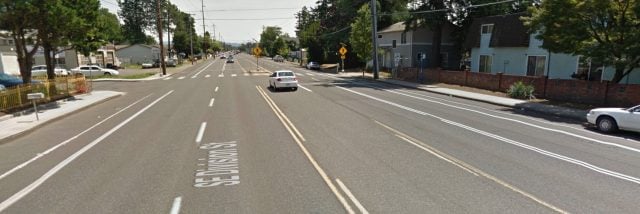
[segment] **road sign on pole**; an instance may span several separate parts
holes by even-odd
[[[339,50],[339,53],[344,56],[347,52],[347,49],[345,47],[341,47]]]
[[[256,48],[252,48],[254,49],[252,50],[254,55],[257,57],[261,54],[262,50],[258,47],[254,47]]]

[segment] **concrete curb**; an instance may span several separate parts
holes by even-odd
[[[111,78],[93,79],[89,81],[93,82],[134,82],[147,81],[156,80],[164,78],[169,77],[175,74],[175,73],[171,74],[168,74],[164,76],[155,76],[155,75],[150,77],[139,79],[115,79]]]
[[[0,138],[0,145],[10,141],[11,140],[21,137],[32,132],[38,128],[62,119],[68,115],[78,112],[99,104],[103,103],[121,96],[125,94],[126,93],[118,92],[117,93],[98,101],[69,112],[59,115],[53,118],[43,122],[28,129],[10,135],[3,138]],[[9,116],[13,116],[11,115],[6,115]]]

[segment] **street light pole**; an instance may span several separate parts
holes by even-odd
[[[373,18],[372,19],[372,32],[373,52],[373,77],[374,79],[378,79],[378,54],[377,47],[378,49],[377,38],[377,17],[376,0],[371,0],[371,9]]]

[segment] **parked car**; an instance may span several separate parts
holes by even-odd
[[[320,70],[320,64],[317,62],[309,62],[306,67],[307,69],[314,70]]]
[[[149,61],[147,62],[143,62],[141,65],[143,69],[149,68],[153,68],[154,66],[154,62]]]
[[[174,60],[168,60],[165,62],[167,67],[175,67],[177,66],[177,62]]]
[[[4,85],[0,84],[0,91],[5,91],[6,89],[6,87]]]
[[[16,86],[23,84],[23,80],[19,77],[9,75],[5,73],[0,73],[0,85],[2,85],[6,88],[8,88]],[[33,79],[31,83],[40,83],[37,81],[33,81]]]
[[[284,57],[280,56],[281,55],[276,55],[275,57],[274,55],[273,61],[278,62],[282,62],[284,61]]]
[[[47,74],[47,66],[45,65],[37,65],[32,67],[31,72],[32,76],[46,76]],[[55,75],[63,75],[65,76],[70,74],[71,73],[67,70],[63,68],[59,67],[55,67],[54,70]]]
[[[111,63],[107,63],[105,67],[109,69],[117,70],[121,68],[117,65],[115,65]]]
[[[290,88],[295,91],[298,87],[298,82],[294,72],[287,70],[281,70],[275,72],[269,76],[269,86],[275,91],[276,91],[281,88]]]
[[[224,54],[220,56],[220,59],[226,59],[226,56]]]
[[[106,76],[119,75],[119,72],[115,70],[111,69],[103,68],[99,66],[93,65],[83,65],[85,66],[80,66],[71,70],[73,74],[81,73],[86,76],[93,76],[104,75]]]
[[[613,132],[618,130],[618,129],[622,130],[640,132],[640,105],[629,108],[598,108],[590,110],[586,116],[588,123],[596,126],[600,131],[605,132]]]

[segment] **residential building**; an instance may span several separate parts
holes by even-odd
[[[147,62],[159,59],[160,53],[160,49],[159,45],[155,45],[135,44],[136,45],[116,46],[116,53],[120,61],[124,63],[131,64],[140,64],[144,62]]]
[[[419,28],[414,30],[406,29],[404,22],[399,22],[379,31],[378,32],[378,40],[379,48],[383,50],[381,55],[380,67],[392,68],[395,67],[421,67],[421,61],[418,57],[424,55],[425,59],[422,62],[422,67],[430,67],[431,63],[429,59],[428,55],[432,54],[432,44],[433,32],[426,27]],[[448,23],[443,27],[441,49],[440,53],[441,61],[441,67],[447,69],[455,69],[459,67],[460,61],[458,57],[459,52],[455,45],[452,37],[450,36],[454,28],[452,24]]]
[[[520,18],[527,13],[514,14],[486,17],[475,19],[470,28],[464,46],[471,50],[471,72],[502,73],[511,75],[532,76],[547,76],[552,79],[588,79],[593,81],[606,80],[611,80],[615,72],[613,67],[594,62],[584,57],[560,53],[553,53],[541,47],[544,42],[536,38],[537,33],[530,33]],[[640,83],[640,69],[636,69],[627,77],[620,82],[636,84]]]

